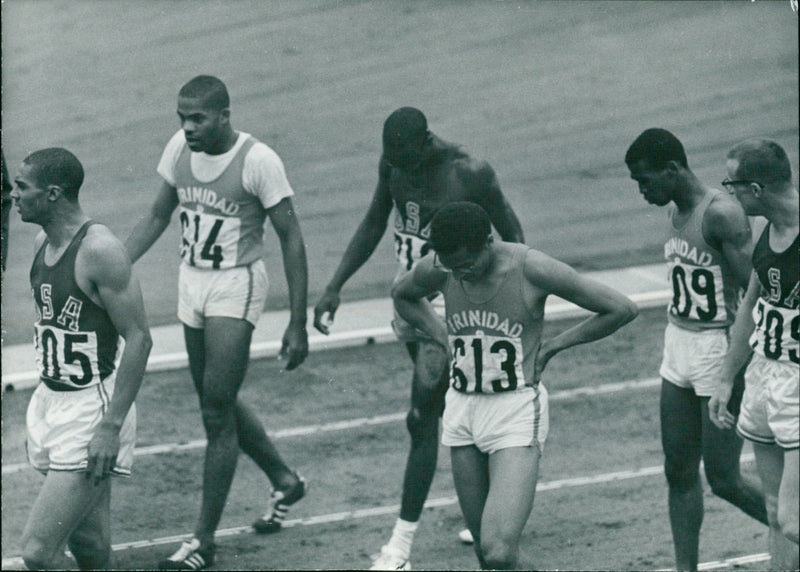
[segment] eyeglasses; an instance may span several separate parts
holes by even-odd
[[[446,273],[451,273],[468,274],[474,272],[478,264],[479,257],[485,247],[485,246],[478,252],[478,255],[474,261],[469,264],[465,264],[450,268],[442,264],[438,257],[438,253],[434,254],[433,264],[434,268]]]
[[[731,180],[727,178],[720,182],[722,186],[726,188],[730,191],[732,191],[734,186],[738,185],[742,185],[754,183],[756,181],[746,180]]]

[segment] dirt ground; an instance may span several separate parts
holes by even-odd
[[[653,386],[642,390],[551,400],[551,429],[541,467],[536,503],[522,540],[522,569],[581,569],[634,570],[668,568],[672,563],[671,539],[667,517],[665,480],[661,474],[551,490],[547,484],[565,479],[657,467],[662,463],[658,424],[658,388]],[[258,410],[272,434],[282,429],[402,412],[407,407],[410,367],[401,344],[386,344],[313,354],[297,372],[282,375],[275,360],[260,360],[252,363],[241,395]],[[408,438],[401,416],[393,422],[277,439],[277,444],[289,463],[310,480],[309,496],[290,511],[290,519],[317,517],[397,505]],[[220,539],[219,569],[364,569],[390,533],[398,509],[369,516],[293,527],[267,538],[245,533]],[[112,504],[113,543],[133,542],[188,533],[198,512],[203,448],[195,447],[185,451],[137,457],[131,480],[116,480]],[[555,357],[543,377],[551,396],[563,390],[655,376],[665,319],[662,308],[647,311],[614,336]],[[148,374],[138,400],[140,447],[171,443],[189,443],[204,436],[187,372]],[[711,494],[706,485],[706,513],[701,544],[701,563],[766,551],[766,529]],[[425,511],[417,535],[412,562],[416,569],[474,569],[478,564],[471,550],[457,542],[456,533],[462,526],[458,505],[453,501]],[[18,555],[20,531],[42,479],[27,469],[3,476],[2,557]],[[267,482],[251,461],[241,458],[220,530],[247,526],[264,510]],[[3,467],[25,461],[21,427],[30,390],[3,396]],[[175,548],[173,544],[131,548],[114,554],[119,569],[149,568]],[[453,499],[454,493],[447,449],[443,447],[429,500]],[[546,335],[571,325],[563,322],[547,326]]]
[[[683,140],[692,166],[703,180],[716,185],[724,176],[724,154],[734,142],[756,134],[774,138],[786,147],[795,166],[798,158],[798,26],[789,2],[552,2],[438,1],[431,2],[292,0],[259,1],[153,0],[12,0],[2,3],[2,145],[12,172],[27,153],[46,146],[66,146],[84,162],[88,175],[82,193],[84,209],[124,238],[146,211],[160,183],[155,167],[164,145],[178,127],[175,109],[178,88],[197,73],[221,76],[231,91],[233,125],[271,144],[285,161],[307,244],[310,272],[310,301],[313,305],[334,269],[375,188],[382,121],[395,108],[410,104],[426,112],[432,131],[490,162],[522,222],[528,243],[586,270],[658,261],[664,212],[643,202],[623,165],[625,149],[648,126],[666,126]],[[28,342],[32,316],[27,279],[36,227],[23,223],[12,213],[10,261],[3,285],[2,324],[5,343]],[[178,228],[177,222],[137,265],[151,325],[175,322]],[[343,289],[345,300],[385,295],[395,268],[387,238],[369,262]],[[275,238],[266,247],[272,285],[268,307],[286,307],[286,286]]]

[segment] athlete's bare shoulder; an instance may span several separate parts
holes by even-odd
[[[718,193],[711,201],[704,215],[702,223],[703,232],[708,243],[718,249],[721,243],[730,242],[740,243],[745,241],[752,235],[748,219],[741,205],[736,199],[725,193]]]
[[[131,273],[131,261],[123,244],[104,224],[94,224],[89,227],[79,249],[76,259],[76,278],[82,286],[87,283],[107,285],[116,289],[124,287],[130,279]]]
[[[487,201],[496,200],[495,194],[500,190],[494,170],[487,161],[474,158],[465,153],[453,160],[453,167],[464,192],[464,199],[474,201],[482,205]]]

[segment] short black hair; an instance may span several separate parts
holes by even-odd
[[[66,198],[72,201],[77,199],[79,191],[84,179],[84,170],[82,165],[74,154],[63,148],[46,148],[31,153],[23,160],[23,164],[28,165],[31,169],[30,173],[39,188],[44,188],[49,185],[57,185],[62,189]]]
[[[728,153],[727,158],[739,161],[737,177],[761,183],[791,184],[792,177],[790,161],[784,149],[774,141],[765,139],[756,138],[746,140],[734,146]]]
[[[383,132],[383,141],[392,140],[390,139],[405,141],[425,135],[428,129],[426,117],[420,110],[412,107],[402,107],[391,113],[384,123]]]
[[[450,254],[465,246],[469,252],[476,252],[485,246],[492,231],[490,217],[483,208],[472,202],[461,201],[447,204],[437,211],[432,221],[430,238],[432,247],[438,254]]]
[[[652,170],[663,170],[670,161],[674,161],[685,168],[689,167],[684,147],[677,137],[667,130],[660,128],[649,128],[640,134],[627,150],[624,162],[630,167],[643,160]]]
[[[226,86],[221,80],[216,77],[208,75],[200,75],[193,78],[182,87],[178,96],[195,99],[202,99],[208,108],[218,111],[230,107],[230,98]]]

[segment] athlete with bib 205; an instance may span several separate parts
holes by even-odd
[[[280,240],[290,299],[290,322],[284,334],[281,354],[288,355],[287,371],[299,366],[308,355],[306,324],[307,274],[305,247],[283,163],[274,151],[247,133],[235,131],[230,122],[229,95],[223,82],[213,76],[197,76],[180,88],[177,110],[181,128],[166,145],[157,169],[164,181],[151,210],[135,228],[126,245],[134,261],[144,254],[168,226],[172,213],[178,207],[182,233],[178,317],[183,323],[190,370],[199,399],[207,438],[201,510],[194,537],[183,544],[177,552],[159,563],[161,569],[200,569],[212,565],[215,555],[214,535],[222,514],[241,449],[256,462],[273,486],[268,513],[253,524],[257,532],[278,532],[289,506],[305,496],[304,479],[288,468],[267,435],[257,415],[237,397],[247,369],[252,332],[262,312],[269,284],[263,257],[264,222],[268,216]]]
[[[401,317],[425,333],[450,356],[449,384],[443,418],[442,444],[450,447],[453,477],[462,512],[475,541],[475,550],[483,569],[516,569],[519,539],[533,506],[539,464],[549,426],[547,389],[539,380],[549,359],[567,348],[606,337],[636,317],[638,311],[634,303],[615,290],[584,277],[566,265],[524,245],[493,240],[489,216],[475,203],[457,202],[443,207],[432,220],[430,239],[434,253],[422,259],[411,272],[398,279],[393,289],[394,304]],[[542,339],[545,300],[552,293],[593,312],[593,316],[549,339]],[[444,294],[445,320],[436,315],[427,298],[436,291]]]
[[[800,484],[798,448],[800,443],[800,313],[800,221],[798,191],[792,183],[790,163],[784,149],[771,140],[755,139],[742,142],[731,149],[727,157],[727,179],[722,183],[731,188],[748,215],[765,217],[768,223],[756,244],[753,254],[753,270],[748,290],[740,307],[732,330],[730,347],[724,362],[716,392],[709,403],[711,419],[721,428],[730,429],[734,425],[741,436],[752,442],[758,470],[762,481],[771,531],[770,548],[773,569],[798,570],[798,513]],[[738,420],[728,412],[727,405],[731,397],[734,375],[751,357],[745,376],[745,388]]]
[[[488,212],[492,223],[504,241],[523,242],[524,238],[519,221],[502,193],[493,170],[488,163],[471,158],[458,146],[442,140],[428,130],[426,116],[416,108],[403,107],[390,114],[383,126],[383,151],[379,163],[378,182],[369,208],[315,309],[314,327],[326,335],[329,331],[329,326],[339,305],[339,294],[344,284],[369,258],[384,234],[390,214],[394,208],[394,238],[400,274],[407,272],[430,250],[430,223],[435,212],[444,205],[456,201],[470,201],[480,205]],[[384,570],[407,569],[414,535],[435,473],[438,451],[438,430],[447,384],[447,357],[443,349],[425,334],[408,325],[396,315],[392,326],[399,339],[405,343],[414,365],[411,393],[411,408],[406,419],[411,441],[402,487],[401,509],[390,539],[374,562],[371,569]]]
[[[134,401],[139,390],[152,344],[143,306],[142,295],[123,244],[106,227],[91,220],[82,210],[77,197],[84,178],[83,166],[71,152],[61,148],[48,148],[31,153],[21,164],[11,193],[23,221],[40,225],[43,230],[34,241],[35,256],[29,277],[37,315],[34,339],[40,381],[31,398],[27,413],[27,450],[29,462],[46,477],[26,523],[22,540],[23,560],[29,569],[66,569],[72,566],[64,554],[65,543],[81,569],[109,569],[111,552],[110,519],[111,475],[130,476],[136,436],[136,414]],[[120,336],[126,341],[120,357]]]
[[[696,570],[699,556],[699,535],[704,512],[699,467],[702,458],[708,481],[714,493],[738,507],[752,517],[767,524],[764,498],[756,478],[745,478],[740,472],[739,459],[743,442],[733,431],[719,429],[709,420],[707,403],[714,390],[728,346],[729,329],[734,319],[740,292],[747,285],[751,269],[752,238],[748,220],[740,205],[726,193],[704,185],[690,169],[683,146],[673,134],[664,129],[654,128],[642,132],[627,150],[625,161],[645,200],[656,207],[672,204],[664,250],[673,297],[668,306],[668,322],[660,374],[662,378],[660,405],[662,444],[665,455],[665,472],[669,489],[668,502],[677,569]],[[738,395],[731,407],[737,415],[744,379],[738,374],[734,390]]]

